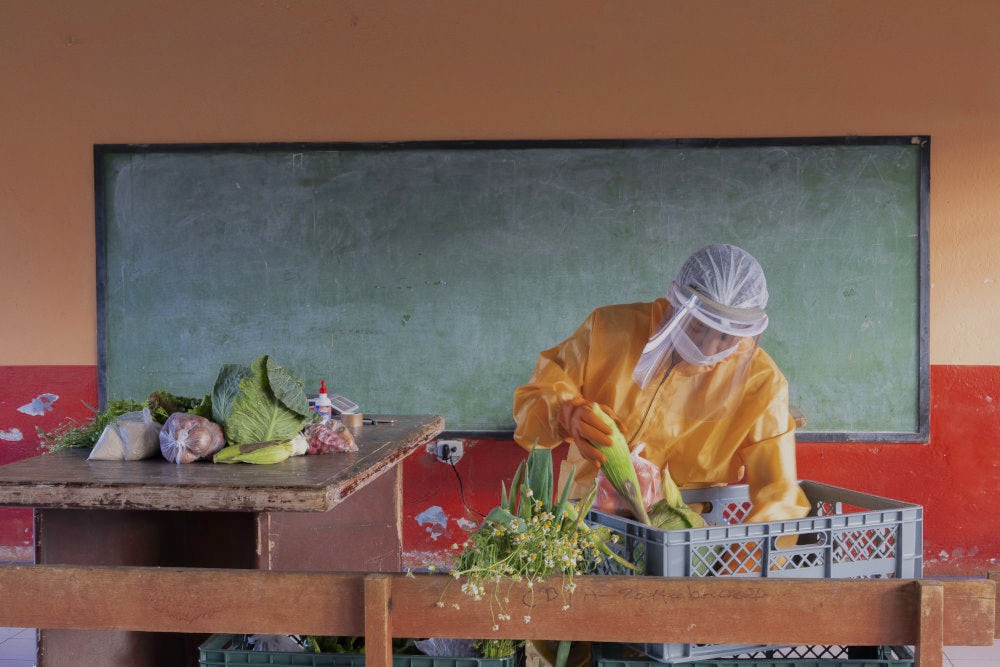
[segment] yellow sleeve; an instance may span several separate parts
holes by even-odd
[[[797,519],[806,516],[810,510],[809,502],[798,485],[795,453],[794,420],[788,416],[788,427],[786,431],[743,448],[740,453],[746,468],[746,476],[753,509],[744,522],[748,523]]]
[[[539,447],[552,448],[564,441],[558,429],[559,406],[565,401],[580,397],[594,316],[593,312],[571,337],[556,346],[541,352],[528,383],[517,388],[514,393],[513,414],[516,425],[514,438],[524,449],[530,449],[536,442]]]

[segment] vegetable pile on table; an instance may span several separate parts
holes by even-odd
[[[278,463],[294,455],[358,450],[350,431],[338,422],[320,423],[320,417],[310,409],[303,382],[265,354],[248,365],[226,364],[221,368],[211,394],[200,399],[178,396],[164,390],[153,391],[142,404],[132,400],[112,400],[87,423],[67,422],[51,432],[39,431],[43,446],[51,451],[73,448],[91,448],[91,459],[129,460],[154,456],[158,451],[166,460],[180,464],[209,459],[219,463]]]

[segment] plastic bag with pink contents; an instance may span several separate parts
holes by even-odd
[[[631,459],[637,475],[643,505],[648,508],[663,498],[661,471],[655,464],[640,456],[641,452],[645,447],[645,443],[639,443],[631,452]],[[600,470],[597,476],[597,488],[593,508],[608,514],[631,517],[632,514],[627,504],[618,493]]]

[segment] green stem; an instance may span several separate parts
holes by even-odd
[[[558,643],[555,663],[553,667],[566,667],[567,662],[572,641],[568,640],[560,640]]]

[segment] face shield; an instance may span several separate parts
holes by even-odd
[[[683,288],[672,282],[668,291],[668,298],[674,308],[671,315],[648,341],[633,372],[633,379],[644,389],[662,380],[668,371],[685,375],[684,396],[666,397],[662,404],[669,410],[682,413],[685,417],[704,421],[718,419],[731,413],[741,400],[757,338],[767,325],[767,317],[762,308],[738,309],[719,303],[692,287]]]
[[[672,317],[650,338],[632,375],[641,387],[646,388],[654,377],[661,377],[666,370],[681,360],[693,366],[711,366],[722,361],[737,350],[738,345],[730,345],[732,338],[756,337],[767,327],[765,310],[768,299],[768,292],[762,267],[746,250],[729,244],[713,244],[696,251],[686,260],[669,286],[667,296],[674,309]]]

